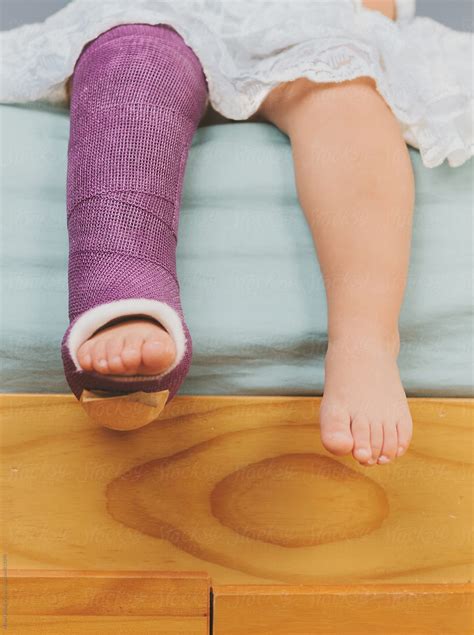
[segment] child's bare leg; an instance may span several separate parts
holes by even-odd
[[[321,408],[321,433],[325,448],[336,454],[352,453],[363,464],[385,463],[406,451],[411,437],[412,421],[396,363],[399,350],[398,319],[406,282],[409,258],[414,190],[411,163],[397,121],[369,78],[338,84],[316,84],[304,79],[280,86],[271,93],[259,112],[290,136],[293,152],[298,196],[312,232],[325,282],[328,305],[328,349],[325,364],[325,388]]]

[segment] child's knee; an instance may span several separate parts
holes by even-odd
[[[127,24],[115,27],[103,33],[86,45],[77,61],[72,82],[72,107],[79,101],[83,103],[103,102],[105,98],[108,103],[131,101],[156,103],[159,101],[162,106],[192,108],[198,103],[205,101],[207,94],[206,82],[200,62],[178,33],[166,25]],[[75,83],[81,85],[81,91],[75,90]],[[81,81],[76,81],[79,75]]]

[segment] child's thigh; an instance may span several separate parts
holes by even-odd
[[[325,121],[327,116],[333,118],[339,115],[346,119],[349,115],[367,121],[381,109],[386,111],[388,107],[377,90],[374,80],[368,77],[360,77],[353,80],[343,82],[319,83],[303,78],[290,82],[280,84],[271,91],[261,105],[257,114],[261,119],[271,122],[288,135],[300,122],[302,126],[309,117],[312,121]]]

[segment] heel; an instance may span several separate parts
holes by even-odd
[[[115,430],[124,431],[134,430],[142,427],[157,419],[166,405],[169,395],[169,389],[156,392],[146,392],[140,391],[127,394],[120,394],[97,390],[93,391],[84,389],[79,400],[84,409],[92,421],[100,426]]]

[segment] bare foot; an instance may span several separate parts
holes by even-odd
[[[386,464],[407,450],[412,434],[412,421],[405,394],[400,378],[397,362],[399,343],[389,346],[387,342],[370,336],[347,339],[329,343],[325,363],[325,387],[320,412],[321,436],[323,444],[332,454],[343,455],[351,453],[356,460],[363,465]]]
[[[143,318],[133,318],[103,329],[98,332],[80,346],[78,353],[78,360],[81,367],[85,370],[110,375],[153,375],[162,373],[172,364],[176,356],[176,351],[173,339],[157,322]]]

